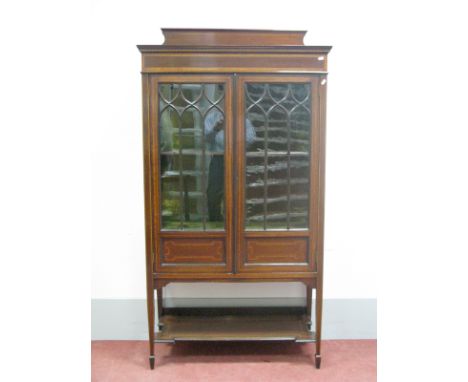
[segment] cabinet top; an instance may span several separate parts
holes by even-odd
[[[138,49],[143,53],[147,53],[176,48],[192,48],[197,49],[210,48],[243,47],[252,48],[256,47],[261,48],[271,47],[290,48],[301,48],[327,54],[331,48],[330,46],[305,46],[303,41],[306,31],[265,30],[231,29],[186,29],[162,28],[162,32],[165,38],[163,45],[138,45]]]

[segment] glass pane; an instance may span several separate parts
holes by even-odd
[[[271,230],[308,229],[308,224],[310,156],[311,117],[311,87],[309,83],[247,83],[244,88],[245,104],[245,132],[246,178],[245,223],[247,230]]]
[[[224,229],[224,84],[187,84],[159,84],[160,101],[159,106],[159,136],[161,179],[161,202],[162,230],[184,230],[199,231]]]

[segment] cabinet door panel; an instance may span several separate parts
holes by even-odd
[[[240,76],[236,89],[237,103],[239,114],[237,137],[237,152],[239,175],[239,181],[237,227],[238,236],[236,253],[238,271],[308,271],[315,270],[314,242],[316,227],[317,208],[313,194],[317,191],[318,167],[316,163],[317,158],[318,137],[316,129],[317,101],[317,79],[312,76]],[[288,238],[275,238],[279,232],[288,232]],[[256,240],[249,239],[249,234],[255,234]]]
[[[155,242],[156,259],[155,264],[155,271],[159,272],[198,271],[202,272],[221,271],[228,271],[232,269],[232,115],[231,107],[232,99],[231,77],[227,76],[179,76],[161,75],[152,78],[151,91],[152,161],[154,182],[153,187],[153,222],[158,238]],[[212,240],[214,232],[217,238]]]

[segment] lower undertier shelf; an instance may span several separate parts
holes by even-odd
[[[184,308],[182,309],[170,309],[160,320],[161,330],[155,333],[155,343],[171,343],[179,341],[282,341],[305,342],[315,342],[315,333],[308,330],[308,319],[302,309],[288,308],[238,308],[234,309],[218,308]]]

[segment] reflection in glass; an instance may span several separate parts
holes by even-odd
[[[159,135],[161,186],[161,204],[162,230],[224,230],[224,84],[159,84]]]
[[[245,153],[246,157],[245,224],[247,230],[296,229],[304,229],[308,228],[309,182],[310,165],[311,97],[311,84],[290,83],[246,83],[245,88],[245,114],[254,130],[253,134],[248,131],[250,127],[246,123],[246,138]],[[254,138],[249,140],[249,136]]]

